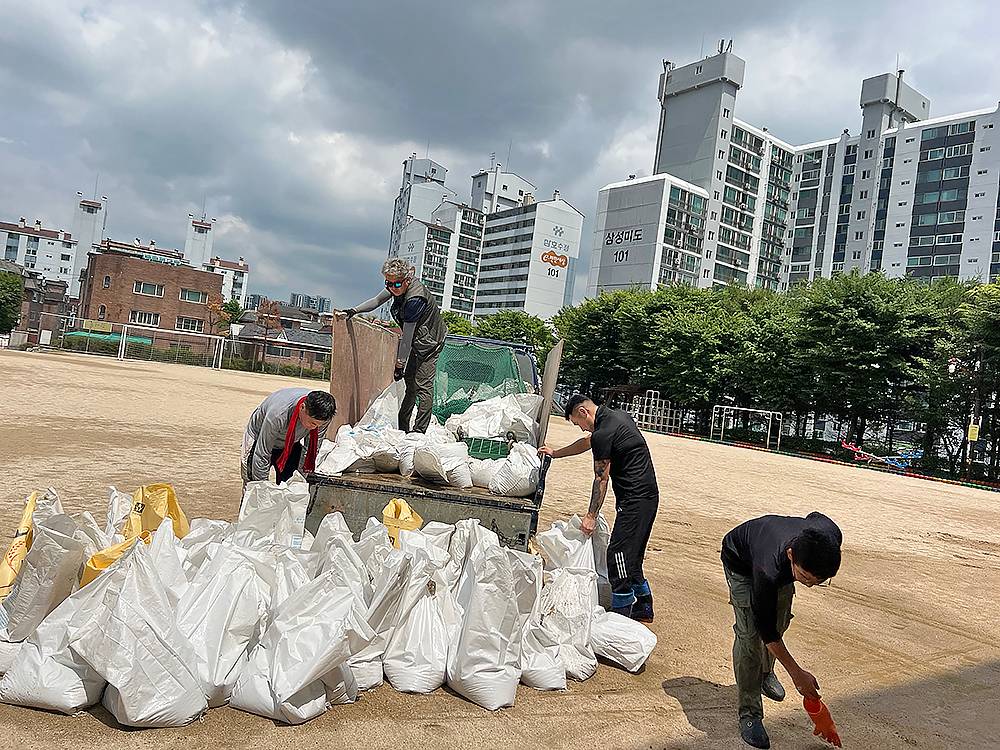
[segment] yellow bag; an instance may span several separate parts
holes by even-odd
[[[139,539],[146,544],[150,543],[152,536],[149,532],[143,531],[139,535],[128,538],[122,542],[95,553],[85,564],[80,583],[81,587],[85,586],[113,564]]]
[[[399,542],[398,535],[400,530],[412,530],[419,529],[423,523],[421,516],[412,509],[405,500],[396,497],[383,509],[383,523],[386,527],[390,538],[395,548],[399,550]]]
[[[171,518],[175,535],[179,540],[189,533],[189,523],[178,502],[172,486],[168,484],[152,484],[138,488],[133,496],[132,510],[124,525],[121,533],[127,539],[137,536],[143,532],[154,533],[165,518]]]
[[[26,498],[21,520],[14,534],[14,538],[5,555],[0,561],[0,601],[7,597],[12,588],[27,552],[30,548],[32,539],[32,516],[38,496],[44,493],[34,492]]]

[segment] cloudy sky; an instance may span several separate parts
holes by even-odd
[[[658,114],[656,87],[663,57],[684,64],[710,52],[722,37],[735,39],[733,50],[748,62],[736,115],[797,144],[860,128],[858,101],[862,78],[894,69],[897,53],[908,81],[932,99],[932,116],[995,105],[1000,95],[1000,67],[995,40],[1000,14],[993,2],[771,2],[767,3],[595,2],[583,0],[485,2],[282,0],[163,0],[79,2],[0,0],[0,220],[41,219],[46,226],[69,229],[76,190],[99,193],[111,197],[108,234],[116,239],[154,238],[160,246],[182,247],[188,212],[218,218],[216,251],[226,257],[244,256],[252,263],[251,290],[285,298],[290,289],[325,295],[344,308],[377,289],[402,162],[411,152],[428,153],[449,168],[449,187],[468,196],[472,173],[489,164],[491,151],[518,173],[536,183],[540,197],[555,189],[590,218],[599,186],[632,174],[650,173]]]

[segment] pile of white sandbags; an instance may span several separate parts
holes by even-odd
[[[399,531],[400,549],[393,549],[385,526],[371,518],[357,540],[338,512],[324,518],[314,538],[303,530],[308,487],[298,475],[285,485],[250,482],[236,523],[194,518],[182,540],[169,516],[150,535],[147,531],[109,550],[98,547],[113,540],[120,527],[111,526],[112,536],[98,528],[91,517],[78,523],[50,498],[32,513],[33,541],[2,608],[9,617],[16,651],[0,681],[0,702],[74,714],[101,702],[122,726],[153,728],[185,725],[212,708],[227,705],[277,721],[297,725],[378,687],[384,680],[401,693],[428,693],[445,686],[490,711],[513,705],[518,683],[542,690],[565,689],[567,679],[587,680],[597,668],[596,655],[638,671],[655,644],[655,636],[642,625],[607,613],[593,605],[596,578],[591,538],[580,544],[572,523],[555,527],[541,536],[549,559],[503,548],[496,534],[470,518],[455,524],[428,522],[423,528]],[[114,559],[79,586],[82,569],[97,565],[83,555]],[[112,493],[108,516],[122,521],[121,498]]]
[[[355,426],[343,425],[333,440],[325,440],[317,455],[317,472],[330,476],[352,473],[398,473],[404,476],[416,475],[428,481],[463,489],[479,487],[498,495],[524,497],[533,495],[537,489],[541,464],[536,449],[539,413],[543,398],[534,394],[513,394],[472,404],[464,414],[451,416],[443,427],[434,420],[426,433],[406,433],[396,428],[397,412],[403,389],[402,383],[395,383],[374,401],[362,419]],[[459,432],[465,437],[497,438],[504,436],[511,431],[516,439],[507,458],[485,461],[471,458],[465,443],[456,439]]]

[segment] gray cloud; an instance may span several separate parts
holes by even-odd
[[[326,293],[343,306],[377,283],[377,268],[385,249],[401,161],[412,151],[429,152],[450,169],[449,186],[465,196],[472,172],[488,164],[490,151],[516,171],[536,183],[542,196],[556,188],[585,214],[592,215],[599,186],[651,168],[658,108],[655,95],[661,57],[687,63],[726,35],[749,64],[737,115],[795,143],[830,137],[859,125],[858,95],[862,78],[892,69],[898,52],[910,82],[932,98],[934,115],[995,103],[1000,81],[991,39],[998,13],[988,4],[873,3],[668,4],[651,0],[624,5],[572,1],[477,4],[386,2],[355,3],[193,0],[90,4],[81,0],[41,2],[5,10],[0,0],[0,122],[0,218],[39,217],[50,225],[67,226],[76,189],[90,190],[99,172],[99,192],[112,196],[108,230],[115,238],[154,237],[160,245],[182,245],[187,213],[202,209],[219,218],[217,249],[227,256],[245,255],[253,265],[251,289],[284,297],[290,289]]]

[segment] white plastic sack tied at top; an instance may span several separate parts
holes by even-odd
[[[651,654],[657,643],[657,636],[644,624],[613,612],[606,611],[601,607],[596,607],[593,613],[590,641],[595,654],[611,661],[634,673],[640,669]]]
[[[305,518],[309,503],[309,486],[301,475],[296,472],[285,484],[277,485],[268,481],[254,481],[247,484],[238,519],[230,538],[235,542],[244,546],[256,546],[274,544],[296,549],[303,547]]]
[[[592,570],[596,573],[595,586],[592,600],[595,605],[610,606],[611,597],[607,566],[607,549],[610,539],[610,527],[602,514],[598,516],[596,528],[592,536],[588,537],[582,532],[580,517],[575,515],[567,522],[559,520],[553,523],[550,529],[536,535],[535,543],[545,560],[545,570],[552,571],[563,568]]]
[[[414,467],[417,474],[430,481],[449,485],[458,488],[473,487],[468,447],[465,442],[436,443],[428,442],[414,450]]]
[[[595,585],[596,574],[591,570],[563,568],[546,574],[540,600],[541,627],[549,637],[558,643],[558,653],[567,677],[581,681],[588,679],[596,672],[597,666],[596,656],[590,643],[594,606],[589,600]]]
[[[494,438],[504,437],[508,432],[513,432],[517,441],[537,445],[538,419],[543,398],[535,394],[523,393],[491,398],[471,404],[464,413],[453,415],[446,420],[445,427],[456,435],[461,428],[465,437]]]
[[[491,493],[504,496],[517,497],[526,497],[534,494],[538,487],[541,463],[536,450],[526,443],[516,443],[511,446],[509,454],[499,465],[489,485]]]

